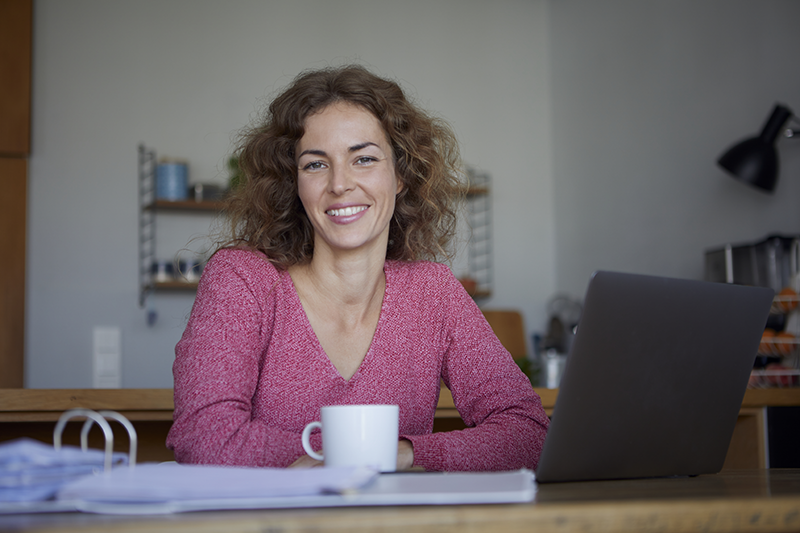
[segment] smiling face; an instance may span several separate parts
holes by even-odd
[[[315,231],[315,254],[325,251],[336,253],[363,249],[385,254],[391,220],[395,205],[395,197],[401,187],[395,171],[391,147],[379,122],[370,112],[354,105],[340,102],[331,105],[306,119],[304,135],[297,144],[298,194]]]

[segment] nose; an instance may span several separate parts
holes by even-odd
[[[335,195],[339,196],[353,189],[354,187],[354,179],[347,165],[340,165],[333,165],[329,174],[329,192]]]

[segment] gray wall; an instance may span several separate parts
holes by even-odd
[[[756,239],[771,231],[798,232],[800,185],[800,143],[782,142],[783,173],[775,195],[763,195],[725,176],[713,161],[733,141],[757,131],[776,100],[800,111],[799,31],[800,3],[792,1],[556,0],[272,1],[37,0],[35,4],[33,154],[30,161],[26,384],[30,387],[91,387],[91,338],[94,325],[122,328],[124,387],[170,387],[173,349],[192,304],[191,295],[156,295],[159,323],[149,329],[137,300],[137,254],[136,145],[143,141],[164,155],[189,159],[194,181],[225,180],[224,163],[234,132],[250,120],[260,105],[302,69],[357,60],[401,81],[426,106],[454,124],[467,162],[492,174],[496,271],[494,296],[485,306],[521,308],[530,332],[545,327],[547,301],[557,290],[581,296],[590,273],[598,267],[700,279],[704,249],[724,242]],[[209,218],[192,217],[159,234],[163,254],[172,254],[209,229]]]
[[[544,320],[543,303],[554,288],[553,206],[549,140],[548,26],[547,3],[509,0],[419,0],[399,2],[388,0],[301,0],[268,2],[193,0],[36,0],[34,26],[33,152],[30,161],[30,195],[27,282],[26,386],[31,387],[91,387],[93,326],[118,326],[122,331],[123,387],[170,387],[174,345],[180,336],[193,300],[190,295],[159,294],[152,300],[160,316],[155,328],[148,328],[138,303],[136,145],[143,141],[163,155],[188,159],[193,181],[225,180],[225,162],[235,132],[249,122],[264,101],[303,69],[357,60],[401,81],[423,105],[450,121],[462,142],[463,156],[470,164],[493,175],[497,258],[494,298],[486,304],[522,308],[531,330]],[[169,257],[208,230],[210,220],[201,216],[185,220],[176,216],[159,225],[159,254]]]
[[[603,2],[560,0],[550,3],[552,108],[557,287],[579,297],[594,269],[611,269],[697,279],[703,278],[703,250],[726,243],[760,239],[770,232],[797,233],[800,229],[800,140],[785,140],[779,143],[782,171],[775,194],[767,195],[726,176],[714,161],[731,143],[758,132],[777,101],[800,113],[800,70],[798,66],[800,1],[667,1],[607,0]]]

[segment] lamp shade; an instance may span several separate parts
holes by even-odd
[[[778,175],[779,161],[775,144],[782,127],[792,115],[792,111],[782,105],[776,105],[759,135],[739,142],[724,153],[718,160],[718,164],[738,179],[753,186],[769,192],[774,190]]]

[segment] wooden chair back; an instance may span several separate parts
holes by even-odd
[[[512,310],[481,310],[496,335],[503,345],[510,353],[515,360],[527,357],[527,347],[525,330],[522,316],[520,312]]]

